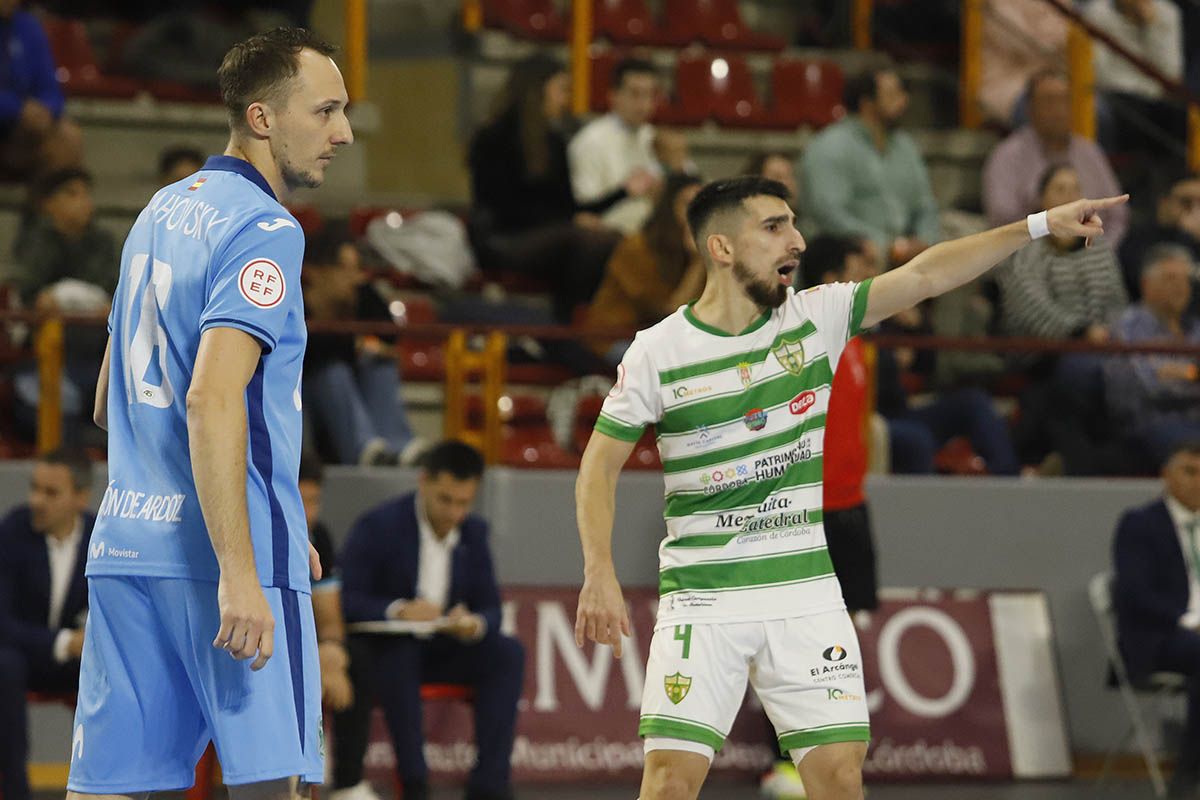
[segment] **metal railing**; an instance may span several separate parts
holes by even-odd
[[[503,424],[501,401],[507,389],[507,347],[512,338],[531,337],[543,340],[582,339],[630,339],[633,330],[581,330],[565,326],[424,323],[398,327],[391,322],[309,321],[310,335],[406,337],[423,341],[446,342],[444,434],[476,444],[490,464],[500,460]],[[868,334],[863,337],[869,346],[868,350],[906,348],[922,350],[1004,353],[1093,353],[1113,355],[1165,354],[1200,360],[1200,345],[1161,343],[1132,344],[1078,340],[1053,340],[1018,337],[991,337],[961,338],[930,335]],[[0,313],[0,324],[20,322],[34,325],[34,354],[37,360],[40,389],[37,440],[38,452],[45,452],[59,445],[62,436],[61,381],[65,359],[65,327],[105,325],[104,316],[60,315],[10,311]],[[470,386],[477,377],[483,412],[483,428],[471,427],[469,410]],[[470,341],[477,336],[483,337],[483,348],[473,348]]]

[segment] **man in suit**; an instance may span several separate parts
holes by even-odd
[[[1164,497],[1149,504],[1126,511],[1118,524],[1114,543],[1115,583],[1113,593],[1120,648],[1132,680],[1137,681],[1157,671],[1177,672],[1188,677],[1188,702],[1187,717],[1170,789],[1171,797],[1194,797],[1200,780],[1200,569],[1200,440],[1176,446],[1162,470]]]
[[[356,522],[339,559],[343,584],[343,601],[347,622],[390,619],[434,623],[435,634],[383,636],[372,638],[375,691],[391,732],[406,800],[425,800],[428,796],[428,771],[423,754],[420,687],[423,682],[463,683],[473,689],[478,760],[466,787],[467,800],[511,799],[510,764],[518,703],[523,682],[524,651],[519,641],[502,634],[500,600],[487,539],[487,523],[470,513],[483,475],[483,460],[473,448],[448,440],[435,446],[424,457],[417,491],[375,507]]]
[[[26,765],[28,747],[26,693],[30,690],[58,693],[75,693],[79,678],[79,664],[88,599],[84,573],[86,553],[95,519],[88,511],[91,482],[91,464],[82,456],[62,450],[42,456],[34,466],[27,503],[12,510],[0,523],[0,741],[0,792],[6,800],[29,800]]]

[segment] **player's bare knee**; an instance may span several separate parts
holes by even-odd
[[[707,759],[700,765],[699,760],[704,758],[695,754],[679,754],[683,757],[666,756],[652,752],[647,757],[644,770],[642,789],[640,796],[641,800],[694,800],[698,795],[707,770]]]
[[[866,751],[866,743],[839,743],[817,747],[805,755],[798,765],[799,770],[810,800],[862,800],[862,765]]]
[[[293,777],[232,786],[229,787],[230,800],[307,800],[309,796],[308,784],[301,783],[297,778]]]

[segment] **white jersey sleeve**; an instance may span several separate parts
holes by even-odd
[[[643,336],[639,334],[630,345],[617,369],[616,382],[604,403],[595,430],[615,438],[630,442],[637,441],[641,436],[646,426],[658,422],[662,417],[663,411],[658,372],[651,359]]]
[[[830,369],[835,371],[846,342],[861,332],[866,310],[871,279],[858,283],[843,282],[820,285],[794,295],[793,301],[801,304],[803,313],[813,322],[826,348]]]

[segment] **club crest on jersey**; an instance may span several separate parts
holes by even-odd
[[[744,389],[749,388],[752,382],[751,369],[751,364],[747,362],[742,362],[737,364],[737,368],[739,377]]]
[[[665,692],[668,698],[673,704],[677,705],[685,698],[689,691],[692,683],[692,678],[677,672],[664,678],[664,684]]]
[[[188,187],[188,191],[196,191],[207,181],[207,177],[200,177],[190,186]]]
[[[260,308],[267,309],[277,306],[283,299],[286,293],[286,285],[282,271],[277,264],[269,259],[255,258],[244,265],[239,275],[239,289],[242,295],[247,301]]]
[[[793,341],[785,339],[773,347],[771,351],[779,363],[788,373],[798,376],[802,374],[804,362],[804,349],[799,338]]]
[[[744,423],[748,429],[755,432],[760,431],[766,426],[768,418],[767,412],[762,409],[756,408],[750,410],[745,414],[743,419]]]

